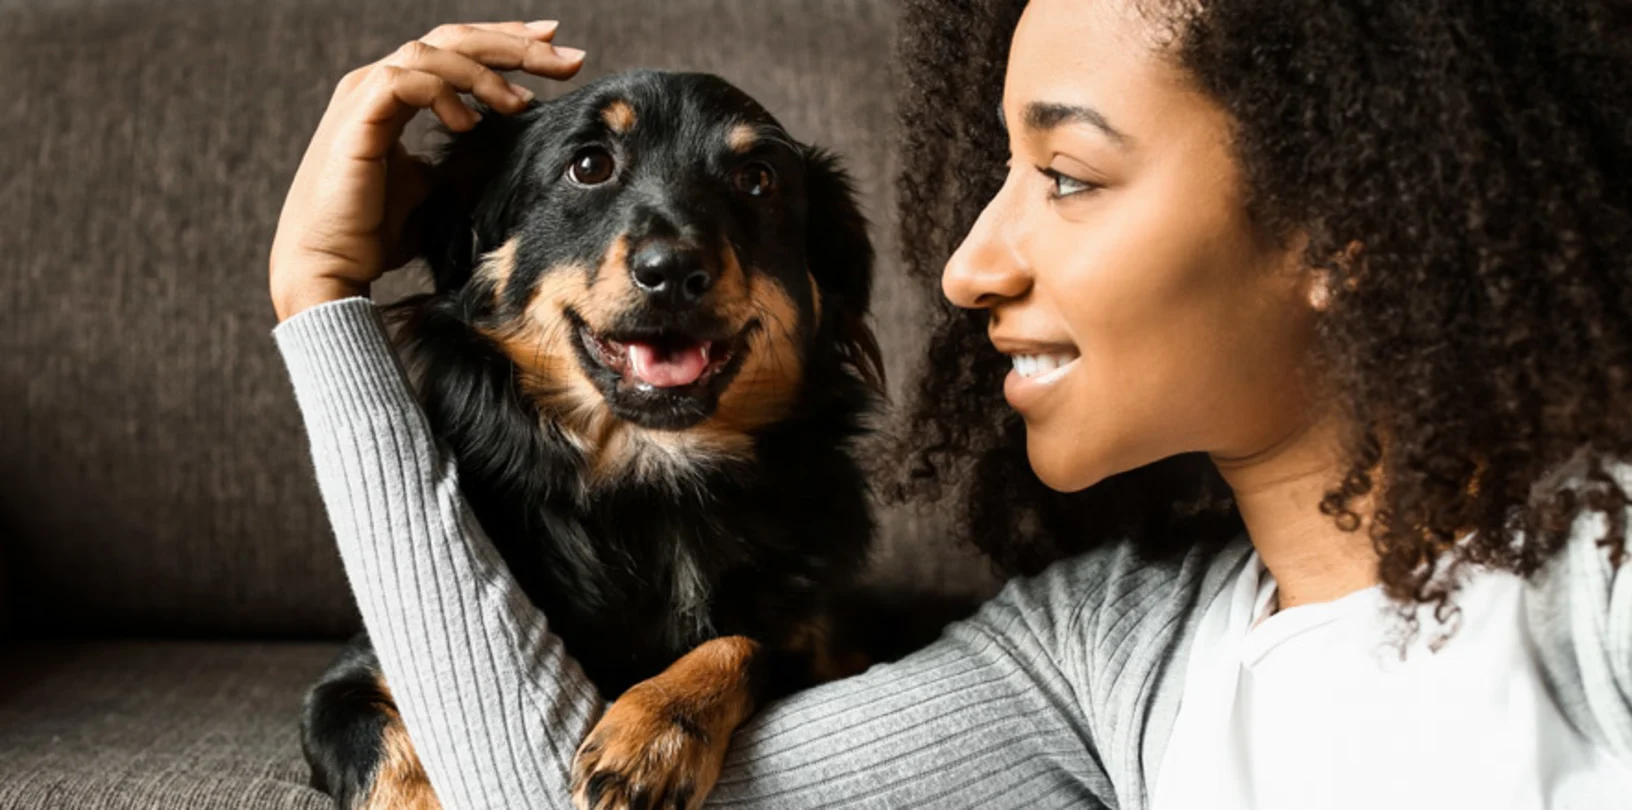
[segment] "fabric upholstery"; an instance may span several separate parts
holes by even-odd
[[[2,521],[0,524],[0,644],[9,636],[11,630],[10,577],[10,570],[7,560],[9,535]]]
[[[897,384],[909,373],[923,317],[895,270],[890,223],[894,170],[889,60],[895,8],[888,0],[556,0],[541,4],[492,0],[216,0],[176,3],[153,0],[0,0],[0,70],[17,90],[0,101],[8,125],[0,137],[0,254],[8,261],[0,280],[0,513],[11,518],[9,548],[18,629],[31,635],[233,635],[337,637],[355,627],[356,617],[317,497],[297,414],[267,332],[274,323],[265,292],[265,257],[287,183],[338,76],[444,20],[548,16],[564,20],[560,41],[591,51],[589,75],[642,65],[718,71],[761,99],[797,136],[833,147],[848,157],[878,230],[883,265],[875,317]],[[883,576],[914,581],[979,582],[980,569],[965,556],[934,550],[935,526],[904,513],[886,517]],[[406,277],[381,286],[381,298],[416,286]]]
[[[182,808],[238,808],[260,810],[331,810],[332,801],[307,785],[308,771],[299,752],[297,717],[301,695],[339,649],[331,644],[124,643],[30,644],[0,649],[0,810],[170,810]]]

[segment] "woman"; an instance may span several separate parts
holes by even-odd
[[[1632,127],[1627,16],[1599,3],[1269,0],[917,2],[907,9],[907,167],[902,184],[906,254],[920,276],[938,272],[948,301],[913,418],[916,459],[899,494],[962,503],[970,536],[1010,569],[1032,572],[922,653],[772,705],[741,732],[711,802],[722,806],[1185,807],[1618,807],[1632,795],[1632,577],[1624,564],[1628,477],[1616,462],[1632,457]],[[468,89],[501,111],[517,108],[489,67],[568,76],[582,55],[544,45],[554,29],[509,24],[439,32],[343,82],[292,187],[270,263],[279,330],[347,568],[429,776],[446,807],[565,806],[569,758],[600,705],[465,511],[363,293],[398,258],[396,225],[415,196],[396,137],[418,107],[458,129],[473,120],[450,88]]]

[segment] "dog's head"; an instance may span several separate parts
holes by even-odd
[[[515,363],[524,392],[579,445],[628,456],[654,444],[667,451],[740,449],[755,430],[785,417],[796,405],[815,361],[842,366],[876,388],[883,372],[866,320],[874,255],[848,179],[830,155],[797,142],[755,101],[717,76],[640,71],[612,76],[508,117],[491,112],[470,132],[451,136],[437,163],[435,187],[417,222],[440,297],[456,297],[469,322]]]

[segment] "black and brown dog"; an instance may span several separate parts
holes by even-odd
[[[437,188],[416,216],[436,291],[405,306],[401,336],[434,431],[456,459],[463,493],[518,581],[604,696],[617,699],[578,750],[573,798],[583,807],[695,807],[711,787],[733,729],[765,699],[858,669],[866,659],[835,638],[834,612],[865,563],[873,527],[863,477],[849,449],[882,385],[879,351],[866,322],[874,254],[847,178],[830,155],[795,141],[758,103],[723,80],[709,75],[641,72],[609,77],[510,117],[489,113],[473,131],[453,136],[437,162]],[[307,695],[302,742],[316,782],[345,808],[436,807],[366,637],[359,637]]]

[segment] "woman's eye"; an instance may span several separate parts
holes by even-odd
[[[604,183],[611,179],[615,170],[615,163],[609,152],[600,147],[588,147],[575,154],[569,167],[568,174],[575,183],[586,186],[592,186]]]
[[[767,197],[776,191],[776,173],[767,163],[753,162],[738,168],[733,177],[733,184],[738,191],[753,197]]]
[[[1044,168],[1043,172],[1054,185],[1050,195],[1054,199],[1061,199],[1096,190],[1101,187],[1099,185],[1089,182],[1076,179],[1055,170]]]

